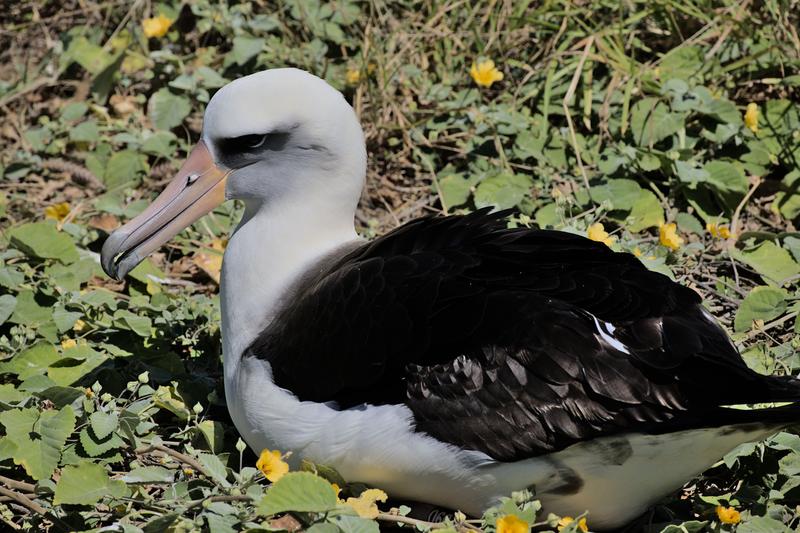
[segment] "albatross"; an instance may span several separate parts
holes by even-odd
[[[367,158],[364,137],[356,114],[340,92],[308,72],[289,68],[267,70],[235,80],[217,91],[206,107],[201,139],[173,180],[146,210],[110,235],[101,250],[102,267],[112,278],[121,279],[152,251],[226,199],[240,199],[246,208],[225,249],[220,282],[225,399],[234,424],[251,449],[293,451],[292,461],[306,459],[335,467],[345,478],[382,488],[393,497],[425,502],[478,515],[513,490],[533,490],[547,512],[575,516],[588,510],[593,529],[623,526],[742,443],[760,440],[799,419],[794,405],[752,410],[733,406],[800,400],[798,379],[757,374],[746,366],[733,343],[694,291],[644,267],[634,256],[567,232],[507,227],[506,213],[481,210],[462,216],[434,216],[417,219],[369,242],[357,236],[353,218],[365,181]]]

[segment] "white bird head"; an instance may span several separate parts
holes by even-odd
[[[264,71],[233,81],[218,91],[210,101],[205,112],[202,138],[175,177],[156,200],[142,213],[110,235],[102,248],[101,259],[104,270],[112,277],[121,279],[142,260],[180,231],[227,199],[242,199],[250,215],[262,209],[278,210],[288,205],[305,205],[309,211],[324,209],[353,214],[363,187],[366,167],[366,153],[363,134],[355,113],[341,93],[316,76],[297,69],[285,68]]]

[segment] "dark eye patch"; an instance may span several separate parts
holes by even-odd
[[[240,168],[263,158],[266,152],[282,150],[289,141],[290,133],[286,131],[276,131],[262,134],[250,134],[237,137],[218,139],[215,143],[218,153],[219,162],[229,168]]]

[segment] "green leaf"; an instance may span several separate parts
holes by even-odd
[[[591,187],[592,199],[599,203],[606,202],[612,206],[612,209],[628,211],[633,208],[634,204],[639,198],[642,190],[640,185],[633,180],[627,179],[609,179],[605,184]]]
[[[112,188],[119,187],[126,184],[133,184],[137,182],[145,170],[145,166],[143,157],[135,152],[127,150],[114,153],[108,160],[104,176],[104,182],[108,188]]]
[[[77,465],[66,466],[62,471],[61,477],[56,485],[53,501],[54,505],[68,504],[79,505],[93,505],[107,496],[120,497],[126,493],[126,487],[124,482],[110,479],[105,468],[98,464],[84,462]]]
[[[648,97],[636,102],[631,112],[631,132],[637,145],[642,146],[650,146],[678,132],[683,126],[684,120],[682,115],[670,111],[667,105],[662,102],[657,98]]]
[[[39,374],[44,374],[49,366],[61,358],[54,345],[47,342],[40,342],[15,356],[11,360],[0,363],[0,373],[9,373],[17,375],[20,380],[24,380],[31,376]]]
[[[759,273],[768,284],[779,285],[789,278],[800,273],[800,265],[794,261],[789,252],[771,241],[765,241],[755,246],[742,250],[732,249],[731,253],[733,257],[749,265]]]
[[[222,450],[224,443],[224,427],[222,423],[214,420],[203,420],[197,425],[198,429],[203,436],[211,451],[217,453]]]
[[[117,429],[118,425],[118,417],[115,412],[105,413],[101,411],[96,411],[90,415],[90,424],[95,436],[100,439],[104,439]]]
[[[170,386],[162,386],[158,387],[152,398],[154,404],[159,407],[167,410],[173,413],[181,420],[188,420],[191,413],[177,391],[174,385]]]
[[[129,272],[128,276],[144,284],[149,284],[158,283],[153,279],[166,279],[166,274],[155,265],[150,258],[148,258],[137,265],[134,269]]]
[[[116,434],[112,434],[106,438],[101,439],[94,435],[92,431],[88,428],[83,428],[79,434],[79,439],[83,449],[89,457],[96,457],[107,454],[109,451],[118,449],[126,443]]]
[[[259,514],[268,516],[288,511],[307,512],[327,512],[337,507],[337,496],[330,483],[316,475],[306,472],[290,472],[282,477],[270,487],[258,505],[257,510]]]
[[[209,533],[237,533],[238,529],[235,527],[239,520],[236,516],[230,515],[221,516],[213,513],[204,513],[203,515],[207,521]]]
[[[334,521],[343,533],[379,533],[380,529],[377,522],[372,520],[350,515],[340,515],[333,518]]]
[[[60,334],[72,329],[76,323],[83,315],[83,313],[75,311],[69,311],[62,307],[57,307],[53,310],[52,317]]]
[[[12,228],[9,232],[11,243],[22,251],[39,258],[46,259],[56,259],[64,263],[73,263],[79,258],[77,249],[71,237],[67,234],[58,230],[54,224],[45,222],[35,222]]]
[[[72,40],[65,54],[66,58],[76,62],[92,74],[99,74],[113,60],[112,56],[101,47],[91,42],[85,37],[81,36]]]
[[[171,530],[170,528],[181,515],[177,513],[167,513],[169,514],[159,515],[149,520],[143,529],[144,533],[160,533]]]
[[[530,194],[530,189],[532,185],[532,179],[528,176],[520,174],[506,173],[502,173],[485,179],[478,185],[474,199],[476,207],[480,208],[488,206],[494,206],[497,210],[509,208],[513,207],[519,204],[524,198]]]
[[[75,414],[70,406],[65,406],[59,411],[47,411],[40,413],[34,409],[12,410],[0,413],[0,422],[6,427],[6,435],[17,447],[13,455],[14,463],[23,466],[29,476],[37,480],[49,478],[57,465],[67,438],[75,428]]]
[[[162,156],[163,157],[173,157],[176,150],[177,137],[170,131],[157,131],[149,136],[143,143],[140,150],[145,153]]]
[[[64,106],[61,110],[60,116],[63,121],[70,122],[77,120],[85,115],[89,108],[89,106],[84,102],[77,101],[79,102],[72,102]]]
[[[65,386],[71,385],[77,382],[90,372],[99,366],[107,359],[106,355],[94,349],[90,346],[81,344],[63,350],[61,359],[50,366],[47,373],[50,378],[58,385]]]
[[[69,129],[69,136],[72,141],[79,142],[86,142],[93,143],[99,140],[100,134],[98,126],[96,121],[92,119],[81,123]]]
[[[307,533],[340,533],[342,530],[336,525],[332,523],[328,522],[319,522],[313,524],[304,531]]]
[[[688,521],[679,525],[671,524],[662,529],[660,533],[698,533],[704,530],[708,524],[708,521]]]
[[[748,182],[746,177],[740,166],[730,162],[721,160],[713,160],[706,163],[703,168],[708,174],[706,181],[722,192],[732,192],[744,194],[748,191]]]
[[[265,40],[261,38],[257,38],[240,36],[233,39],[233,47],[230,53],[231,59],[237,64],[241,66],[254,57],[262,50],[265,44]]]
[[[473,180],[466,179],[460,174],[451,174],[439,179],[439,186],[441,191],[443,203],[447,209],[465,204],[469,199],[472,193]]]
[[[662,78],[674,78],[682,80],[687,80],[700,74],[705,64],[705,54],[703,49],[698,46],[689,45],[676,47],[663,55],[660,62],[659,66]]]
[[[734,330],[737,332],[743,332],[747,331],[751,328],[753,320],[762,320],[767,321],[778,317],[787,309],[787,292],[780,288],[765,286],[757,286],[745,297],[736,313],[734,324]]]
[[[61,408],[72,403],[76,400],[85,396],[85,389],[81,389],[73,387],[60,386],[56,385],[40,391],[38,394],[41,398],[52,401],[56,407]]]
[[[133,331],[138,335],[145,338],[150,336],[152,323],[151,319],[147,316],[139,315],[127,310],[119,309],[114,314],[114,326],[125,329],[129,329]]]
[[[174,480],[174,471],[160,466],[146,466],[133,469],[120,479],[127,484],[149,483],[172,483]]]
[[[227,479],[227,470],[223,463],[216,455],[207,453],[202,453],[198,455],[199,462],[203,465],[210,476],[218,483],[224,486],[230,486],[230,483]]]
[[[8,383],[0,384],[0,403],[10,404],[19,402],[30,397],[29,395],[19,390],[15,385]]]
[[[0,325],[6,322],[12,314],[17,305],[17,301],[16,297],[10,294],[5,294],[0,297]]]
[[[17,297],[17,304],[14,311],[8,321],[14,323],[34,326],[42,324],[52,319],[52,309],[45,306],[39,305],[35,298],[34,292],[30,290],[22,290]]]
[[[628,217],[627,229],[632,232],[638,232],[648,228],[658,226],[665,222],[664,211],[659,200],[653,192],[642,189],[634,204]]]
[[[737,533],[780,533],[784,532],[789,533],[791,530],[781,522],[772,518],[765,516],[755,516],[746,521],[739,524],[736,529]]]
[[[98,265],[91,259],[85,258],[68,265],[64,265],[57,263],[49,265],[45,268],[45,275],[51,277],[53,283],[60,286],[68,291],[75,291],[79,290],[81,285],[89,280],[98,270]]]
[[[176,95],[164,87],[153,94],[148,103],[148,115],[151,121],[156,128],[164,130],[169,130],[181,124],[191,111],[191,105],[187,97]]]

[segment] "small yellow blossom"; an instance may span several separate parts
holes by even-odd
[[[149,38],[153,37],[158,38],[162,37],[167,34],[168,31],[174,21],[162,14],[160,14],[156,17],[142,20],[142,25],[145,36]]]
[[[496,527],[496,533],[528,533],[530,530],[530,525],[525,521],[513,514],[509,514],[501,517],[497,520]]]
[[[732,234],[729,228],[725,225],[719,225],[715,223],[707,223],[706,228],[711,235],[716,238],[726,239],[730,238]]]
[[[359,69],[349,68],[346,73],[346,80],[347,84],[352,85],[356,85],[360,82],[361,78],[361,73]]]
[[[752,102],[747,105],[746,111],[744,115],[744,122],[747,128],[749,128],[755,134],[758,130],[759,107],[757,103]]]
[[[194,471],[193,469],[188,467],[184,467],[182,470],[184,475],[189,476],[193,476],[195,472]]]
[[[565,516],[559,520],[558,525],[558,531],[562,531],[562,530],[575,521],[575,519],[569,516]],[[584,532],[589,532],[587,522],[585,517],[578,520],[578,529]]]
[[[587,231],[588,238],[594,241],[601,242],[608,246],[612,245],[616,238],[610,235],[606,232],[602,223],[595,223],[590,225]]]
[[[289,465],[282,458],[281,451],[264,449],[261,453],[256,465],[256,466],[265,476],[270,482],[276,482],[289,471]]]
[[[635,257],[640,258],[644,257],[645,259],[650,260],[655,260],[657,256],[653,255],[644,256],[644,254],[639,247],[635,247],[632,252]]]
[[[503,79],[503,73],[496,68],[493,60],[485,60],[477,63],[473,63],[469,73],[477,85],[484,87],[490,87],[495,81],[499,81]]]
[[[679,249],[685,242],[683,238],[678,235],[677,230],[677,225],[674,223],[667,223],[665,224],[661,224],[659,228],[659,240],[660,244],[674,251]]]
[[[67,349],[72,348],[77,346],[77,341],[73,339],[66,339],[61,342],[62,349]]]
[[[740,521],[740,514],[737,510],[731,507],[716,506],[716,513],[719,519],[722,523],[729,524],[738,524]]]
[[[377,517],[380,511],[377,506],[376,501],[385,502],[388,498],[387,494],[383,491],[379,489],[367,489],[361,493],[358,498],[349,497],[344,503],[354,509],[360,517],[364,518],[373,519]]]
[[[87,328],[85,327],[87,326],[86,322],[80,319],[78,319],[73,326],[73,330],[77,332],[80,332]]]
[[[63,222],[70,213],[70,206],[67,202],[63,202],[58,204],[52,205],[44,209],[44,213],[46,218],[54,219],[59,222]]]
[[[95,394],[91,389],[91,388],[85,388],[84,390],[84,394],[88,399],[94,398]]]

